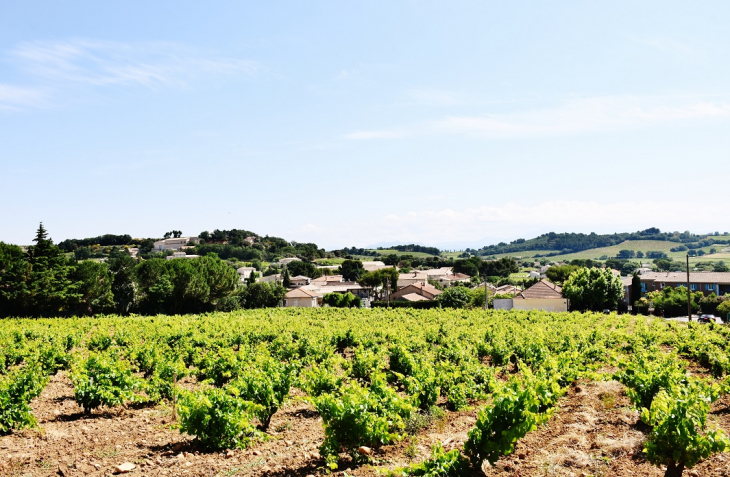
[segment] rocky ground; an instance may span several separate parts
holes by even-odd
[[[73,389],[67,375],[59,372],[32,405],[39,424],[39,429],[21,431],[0,438],[0,474],[12,476],[51,476],[111,475],[125,469],[118,467],[126,463],[135,466],[126,475],[177,476],[311,476],[327,474],[317,449],[324,439],[321,419],[296,391],[292,400],[273,417],[270,428],[270,438],[248,449],[214,453],[201,452],[194,447],[190,438],[177,432],[169,406],[112,409],[85,415],[73,399]],[[647,463],[641,451],[647,429],[639,420],[639,414],[631,408],[620,383],[607,382],[581,382],[571,387],[549,422],[520,441],[514,454],[503,458],[494,466],[485,465],[483,472],[488,476],[662,476],[664,471]],[[432,422],[415,437],[373,451],[368,465],[357,466],[344,460],[338,475],[372,476],[428,458],[432,444],[442,443],[446,450],[462,446],[476,419],[475,410],[448,414]],[[730,476],[730,455],[716,455],[684,474],[692,476]],[[730,398],[726,397],[713,406],[710,422],[730,432]]]

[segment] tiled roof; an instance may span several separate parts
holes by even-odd
[[[407,301],[413,302],[420,301],[429,301],[429,299],[423,296],[416,293],[412,293],[404,295],[398,299],[401,299]]]
[[[705,283],[730,284],[730,272],[690,272],[690,283]],[[666,283],[687,283],[687,276],[686,272],[646,272],[640,276],[641,280],[644,281],[653,280]]]
[[[285,298],[313,298],[319,296],[314,292],[310,290],[303,288],[297,288],[286,293]]]
[[[533,299],[559,299],[563,298],[561,288],[558,286],[545,280],[541,280],[531,287],[519,294],[516,298]]]

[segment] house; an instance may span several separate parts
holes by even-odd
[[[442,267],[435,269],[431,269],[423,271],[427,276],[428,280],[434,280],[438,281],[442,277],[453,274],[453,267]]]
[[[397,282],[397,286],[399,289],[406,286],[418,283],[425,284],[428,280],[428,275],[421,271],[416,271],[404,274],[400,274]]]
[[[292,288],[297,287],[305,286],[310,284],[311,280],[309,277],[299,275],[294,277],[290,277],[290,285]]]
[[[691,291],[700,291],[706,296],[714,293],[719,296],[730,293],[730,272],[690,272],[689,287]],[[647,272],[640,275],[642,291],[642,295],[648,292],[660,290],[668,286],[674,287],[687,286],[687,272]]]
[[[384,262],[380,261],[363,261],[362,264],[365,271],[369,272],[373,272],[381,269],[388,268],[393,268],[390,266],[385,264]]]
[[[449,274],[441,276],[437,280],[441,285],[448,286],[452,285],[456,283],[470,283],[471,277],[468,275],[461,273],[454,274]]]
[[[632,286],[633,276],[627,276],[625,277],[621,277],[622,285],[624,291],[624,295],[621,302],[624,309],[628,309],[632,305],[634,301],[638,300],[639,296],[632,300],[631,294],[631,290]]]
[[[282,274],[271,274],[273,275],[264,276],[257,280],[258,282],[269,283],[269,284],[280,283],[284,280]]]
[[[251,276],[251,274],[256,272],[256,269],[253,267],[242,267],[237,269],[237,273],[238,273],[240,277],[240,281],[243,282],[249,280]]]
[[[418,283],[414,283],[400,288],[396,291],[390,294],[390,300],[397,300],[402,299],[407,295],[414,293],[423,297],[431,301],[443,292],[430,284]]]
[[[288,258],[283,258],[276,262],[273,262],[271,265],[275,267],[283,267],[294,261],[300,261],[302,260],[296,257],[286,257]]]
[[[306,288],[300,287],[287,292],[283,301],[283,307],[318,307],[320,304],[322,295]]]
[[[496,288],[494,291],[496,295],[505,295],[509,294],[513,296],[519,294],[522,290],[521,288],[516,286],[507,284]]]
[[[534,271],[534,270],[529,272],[529,278],[532,279],[536,278],[540,278],[544,275],[539,272],[540,271]]]
[[[200,256],[198,255],[189,255],[184,252],[181,252],[177,251],[179,252],[174,252],[172,255],[164,257],[168,260],[179,258],[185,258],[190,259],[197,258]]]
[[[494,309],[540,310],[558,312],[564,312],[568,311],[568,300],[563,297],[562,291],[561,287],[546,280],[541,280],[534,285],[520,293],[511,299],[494,299]]]
[[[416,293],[409,293],[398,298],[398,301],[406,301],[411,302],[426,301],[430,301],[429,299],[423,296]]]
[[[153,250],[157,251],[170,250],[179,250],[185,247],[190,243],[196,244],[200,243],[200,238],[196,237],[181,237],[177,238],[169,238],[154,242],[153,246]]]
[[[128,248],[126,249],[130,256],[130,257],[135,259],[138,257],[139,249],[140,248]]]

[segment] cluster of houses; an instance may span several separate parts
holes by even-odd
[[[720,296],[730,293],[730,272],[689,272],[689,289],[694,292],[700,291],[706,296],[713,294]],[[639,278],[641,282],[641,295],[651,292],[661,290],[667,287],[687,287],[687,272],[658,272],[647,269],[639,269]],[[630,306],[641,297],[634,297],[632,291],[633,276],[622,277],[624,292],[623,305]]]

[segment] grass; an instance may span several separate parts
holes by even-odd
[[[682,245],[676,242],[649,240],[629,240],[613,246],[596,248],[574,253],[546,257],[552,261],[570,261],[576,259],[598,259],[603,256],[613,258],[622,250],[630,250],[646,252],[665,252],[669,258],[680,261],[684,260],[687,252],[671,252],[670,249]],[[707,254],[703,256],[690,257],[690,264],[695,264],[699,262],[718,261],[730,261],[730,251],[722,252],[722,248],[730,248],[730,247],[720,244],[700,248]],[[523,259],[531,258],[537,255],[545,255],[557,251],[543,250],[538,250],[496,255],[492,258],[513,257],[519,256]],[[632,261],[650,262],[654,259],[640,259],[636,258]],[[711,248],[715,248],[718,252],[714,254],[709,253]]]

